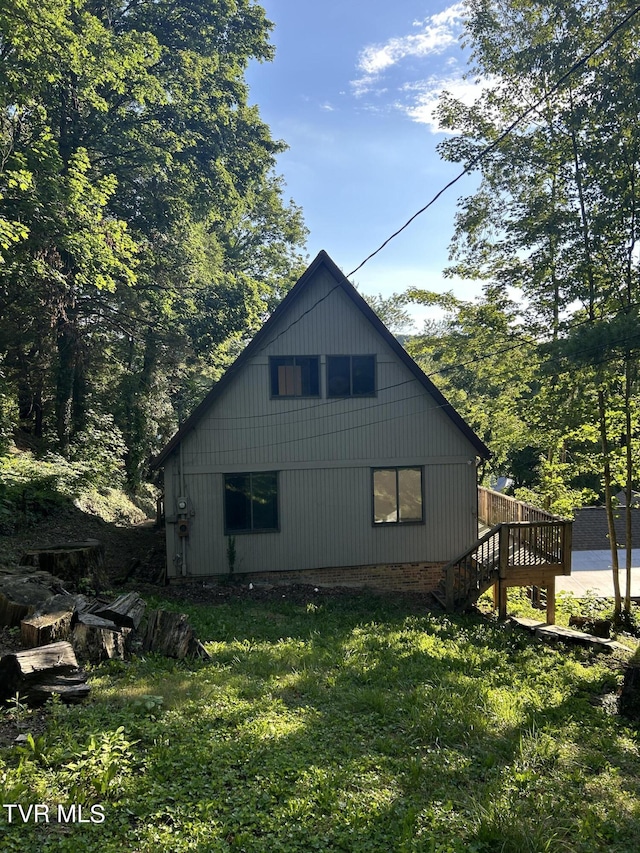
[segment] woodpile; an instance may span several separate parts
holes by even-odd
[[[24,650],[0,657],[0,702],[5,702],[16,695],[32,704],[42,703],[53,694],[59,694],[64,701],[79,701],[89,693],[86,677],[78,662],[98,663],[110,659],[124,659],[133,651],[153,652],[181,659],[185,657],[209,657],[183,614],[154,609],[145,620],[146,603],[135,591],[110,599],[69,592],[67,587],[78,588],[80,575],[96,579],[99,575],[101,547],[91,540],[73,547],[37,549],[27,552],[19,567],[0,570],[0,627],[19,627]],[[64,578],[49,571],[54,568],[63,570]]]

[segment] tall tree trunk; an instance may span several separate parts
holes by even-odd
[[[606,418],[606,411],[604,391],[601,386],[598,390],[598,409],[603,465],[605,496],[605,505],[611,553],[614,591],[614,620],[619,621],[621,612],[621,597],[618,555],[612,497],[609,441],[607,433]]]
[[[57,324],[57,371],[56,394],[56,423],[59,448],[63,456],[68,456],[73,429],[74,388],[76,381],[77,353],[77,331],[74,324],[66,317],[59,317]]]
[[[632,500],[633,466],[631,439],[631,409],[632,376],[631,353],[627,352],[625,356],[625,428],[626,436],[625,445],[626,471],[625,494],[626,499],[625,516],[625,561],[626,577],[624,603],[624,613],[629,616],[631,609],[631,579],[632,557]]]
[[[128,486],[134,490],[139,484],[140,480],[141,468],[148,451],[148,417],[146,412],[149,396],[158,362],[158,348],[156,335],[153,329],[148,328],[144,340],[144,354],[141,368],[138,374],[131,377],[131,381],[128,386],[130,396],[126,408],[126,425],[125,433],[128,450],[125,456],[125,464]]]

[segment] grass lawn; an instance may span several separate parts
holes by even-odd
[[[216,606],[169,606],[188,612],[213,661],[178,663],[154,657],[102,665],[92,671],[92,699],[78,708],[54,704],[46,731],[0,753],[1,803],[47,804],[50,823],[0,813],[0,851],[263,851],[267,853],[427,851],[514,851],[630,851],[640,850],[640,770],[638,730],[605,711],[594,699],[617,688],[621,676],[610,660],[585,651],[541,646],[525,635],[482,619],[416,613],[401,602],[365,596],[326,597],[310,593],[308,602],[232,600]],[[83,823],[56,823],[58,806],[83,805]],[[17,706],[5,712],[21,716],[28,732],[30,714]]]

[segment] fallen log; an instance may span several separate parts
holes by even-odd
[[[23,554],[20,561],[20,565],[36,566],[61,578],[68,584],[78,589],[83,582],[93,589],[97,591],[107,588],[109,584],[108,579],[104,566],[104,547],[98,540],[90,539],[82,542],[63,543],[29,550]]]
[[[150,612],[143,643],[143,650],[159,653],[166,656],[181,659],[188,657],[198,657],[209,659],[210,655],[196,637],[194,630],[188,622],[188,617],[184,614],[161,610],[155,610]]]
[[[76,701],[87,694],[86,676],[78,667],[77,659],[69,642],[61,641],[40,647],[8,654],[0,658],[0,701],[6,701],[18,694],[31,704],[43,703],[52,693],[58,693],[68,701]]]
[[[130,628],[137,630],[143,617],[146,606],[144,601],[135,591],[121,596],[107,606],[101,606],[93,611],[98,615],[114,622],[118,625]]]

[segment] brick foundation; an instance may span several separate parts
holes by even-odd
[[[313,569],[294,571],[245,573],[236,576],[244,582],[264,582],[276,585],[287,585],[299,583],[323,587],[347,587],[406,592],[413,591],[424,593],[430,592],[437,587],[442,577],[442,569],[445,563],[408,563],[404,564],[385,564],[362,566]]]

